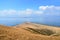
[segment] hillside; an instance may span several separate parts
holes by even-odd
[[[58,27],[56,27],[44,25],[34,23],[30,23],[29,22],[21,24],[11,27],[7,27],[7,26],[0,25],[0,40],[60,40],[60,28]]]
[[[20,28],[29,29],[30,28],[36,30],[40,30],[45,29],[50,30],[54,32],[55,32],[55,33],[60,35],[60,27],[49,26],[40,24],[33,23],[27,22],[16,26],[13,26],[19,29]]]

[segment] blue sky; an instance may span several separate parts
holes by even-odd
[[[39,22],[53,23],[53,24],[56,23],[60,25],[60,0],[0,0],[0,25],[1,23],[4,24],[5,23],[6,24],[7,23],[8,24],[10,22],[11,25],[11,22],[15,23],[17,20],[20,20],[20,19],[15,19],[15,18],[24,18],[24,17],[28,17],[28,18],[31,17],[33,19],[33,21],[38,21]],[[38,18],[38,19],[34,19],[34,18]],[[12,18],[12,19],[9,19],[9,18]],[[14,18],[16,21],[14,21]],[[21,19],[24,20],[24,19]],[[39,21],[38,20],[39,19]],[[2,21],[2,20],[4,20]],[[27,21],[25,20],[25,21]],[[39,18],[40,18],[40,19]],[[19,22],[19,21],[18,22]]]
[[[51,18],[52,15],[54,19],[57,15],[58,17],[56,18],[60,17],[60,0],[0,0],[0,18],[3,17],[19,17],[17,18],[22,17],[40,17],[45,18],[47,15],[49,19],[50,18]]]
[[[48,16],[55,15],[54,17],[56,16],[60,16],[60,0],[0,0],[0,17],[26,17],[24,16],[31,17],[38,17],[43,16],[44,18],[47,14],[47,16],[50,15]]]
[[[48,5],[48,6],[52,5],[56,6],[60,6],[60,0],[0,0],[0,10],[9,9],[21,10],[29,8],[34,9],[38,9],[39,6],[44,6]]]

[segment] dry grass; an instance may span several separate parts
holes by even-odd
[[[27,30],[33,33],[45,35],[49,35],[48,36],[55,34],[56,33],[48,29],[37,29],[29,28],[24,29]]]
[[[0,40],[60,40],[60,36],[56,36],[56,35],[60,35],[60,28],[57,27],[45,26],[44,25],[40,25],[40,24],[34,24],[34,23],[24,23],[25,24],[18,25],[13,27],[2,26],[2,25],[0,25]],[[28,28],[28,30],[24,30]],[[31,31],[33,31],[33,33]],[[44,29],[42,30],[42,29]],[[47,34],[49,34],[47,35]],[[48,30],[47,30],[48,29]],[[29,30],[29,31],[28,30]],[[55,32],[56,32],[56,33]],[[39,33],[39,34],[38,34]]]

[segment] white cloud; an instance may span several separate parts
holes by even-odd
[[[43,14],[43,11],[37,10],[33,12],[36,14]]]
[[[31,9],[27,9],[25,10],[20,10],[16,12],[19,14],[30,14],[34,11]]]
[[[52,9],[56,7],[52,5],[53,6],[41,6],[40,5],[39,10],[43,10]]]
[[[15,15],[22,16],[28,16],[26,15],[30,16],[32,14],[42,15],[40,14],[45,15],[60,15],[60,6],[55,6],[51,5],[53,6],[39,6],[39,9],[38,10],[28,9],[30,8],[23,10],[15,10],[11,9],[7,10],[0,10],[0,16],[4,15],[5,16],[10,15],[10,16],[12,15],[15,16],[13,15],[17,16]]]
[[[17,12],[16,10],[11,10],[13,9],[7,11],[8,14],[13,14]]]
[[[32,14],[33,12],[33,10],[31,9],[26,9],[26,14]]]
[[[49,7],[47,6],[40,6],[39,9],[41,10],[45,10]]]
[[[60,6],[55,6],[51,5],[53,6],[39,6],[39,10],[43,11],[44,13],[42,14],[54,15],[60,15]]]

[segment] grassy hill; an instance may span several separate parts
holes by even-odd
[[[33,23],[25,23],[11,27],[7,27],[7,26],[0,25],[0,40],[60,40],[60,28],[58,27],[56,27],[44,25]]]

